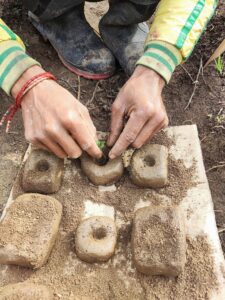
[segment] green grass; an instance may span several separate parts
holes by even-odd
[[[215,61],[215,66],[216,70],[219,74],[220,75],[222,76],[223,75],[225,66],[223,60],[222,56],[219,56]]]

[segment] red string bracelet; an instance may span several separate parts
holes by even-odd
[[[44,80],[56,80],[56,77],[52,74],[48,72],[44,72],[34,76],[24,84],[18,93],[15,99],[15,103],[9,107],[5,114],[3,116],[0,122],[0,126],[1,126],[6,122],[6,131],[8,134],[12,120],[18,110],[19,108],[20,110],[22,100],[25,94],[29,91],[35,86]]]

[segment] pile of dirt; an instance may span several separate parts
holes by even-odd
[[[156,144],[163,145],[169,149],[171,149],[169,148],[175,144],[173,139],[169,137],[168,136],[164,130],[161,130],[158,134],[151,139],[150,143],[152,144]]]
[[[55,294],[66,296],[72,300],[75,295],[78,299],[81,297],[88,297],[85,299],[146,299],[180,299],[184,300],[195,299],[200,299],[202,300],[209,299],[211,289],[216,287],[217,283],[212,266],[213,264],[210,254],[210,249],[205,238],[203,237],[188,242],[187,257],[187,262],[184,270],[178,278],[149,277],[140,274],[131,266],[124,255],[121,264],[112,259],[112,263],[95,266],[84,264],[81,265],[73,253],[60,249],[61,256],[53,255],[47,267],[38,271],[31,277],[30,281],[36,283],[44,283],[53,287]],[[113,263],[118,263],[118,268],[114,268]],[[59,258],[64,260],[58,267],[59,262]],[[70,255],[68,260],[64,254]],[[130,248],[126,254],[130,255]],[[203,286],[202,282],[206,283]]]
[[[148,295],[148,299],[154,300],[161,299],[180,299],[184,300],[195,299],[203,300],[210,299],[210,294],[211,288],[215,288],[217,284],[216,278],[214,274],[212,258],[210,255],[211,251],[210,246],[208,245],[206,237],[199,237],[193,240],[188,239],[187,244],[187,261],[184,270],[181,274],[177,279],[171,279],[159,277],[151,278],[153,277],[146,277],[142,275],[138,274],[139,280],[143,281],[142,286],[145,290],[147,295]]]

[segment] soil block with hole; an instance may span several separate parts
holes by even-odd
[[[124,171],[124,167],[122,157],[118,157],[118,158],[112,160],[108,160],[105,156],[102,160],[96,160],[92,158],[88,155],[87,154],[83,154],[81,158],[81,167],[83,171],[88,178],[93,184],[98,185],[105,185],[112,184],[119,180],[122,176]]]
[[[186,242],[184,218],[183,215],[179,209],[175,207],[148,206],[137,210],[134,218],[132,232],[132,244],[133,260],[138,271],[147,275],[151,275],[178,276],[182,271],[184,267],[186,259]]]
[[[49,194],[57,192],[60,188],[62,181],[63,172],[64,166],[64,161],[52,154],[43,150],[37,149],[32,151],[27,160],[25,164],[23,173],[22,182],[22,187],[25,192],[35,192],[40,193]]]
[[[56,239],[62,214],[62,204],[52,197],[38,194],[25,194],[18,197],[11,205],[8,209],[4,218],[0,224],[0,264],[10,264],[23,266],[33,268],[39,268],[45,264],[50,254]]]
[[[91,217],[82,221],[79,225],[76,231],[75,236],[75,249],[77,254],[80,259],[86,262],[92,263],[97,262],[104,262],[108,260],[114,254],[115,250],[116,243],[117,237],[117,232],[115,223],[113,219],[107,217],[103,217],[99,216],[100,217]]]
[[[130,173],[130,177],[133,183],[139,186],[144,187],[157,188],[165,186],[167,182],[168,174],[168,150],[165,146],[154,144],[147,144],[140,149],[135,152],[132,157],[129,171]]]
[[[53,294],[47,286],[34,284],[33,283],[23,282],[24,283],[12,284],[8,285],[3,287],[4,288],[0,288],[0,299],[3,300],[31,300],[53,300]]]

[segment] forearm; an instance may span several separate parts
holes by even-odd
[[[20,38],[9,29],[4,22],[0,18],[0,86],[9,96],[11,93],[11,89],[26,70],[35,65],[39,65],[39,63],[26,54],[24,45]]]
[[[171,76],[177,65],[186,60],[190,55],[195,45],[200,37],[212,15],[216,7],[217,0],[190,0],[186,1],[182,0],[161,0],[156,12],[155,18],[150,30],[150,32],[146,42],[145,52],[137,64],[146,66],[156,71],[163,77],[166,82],[169,82]]]

